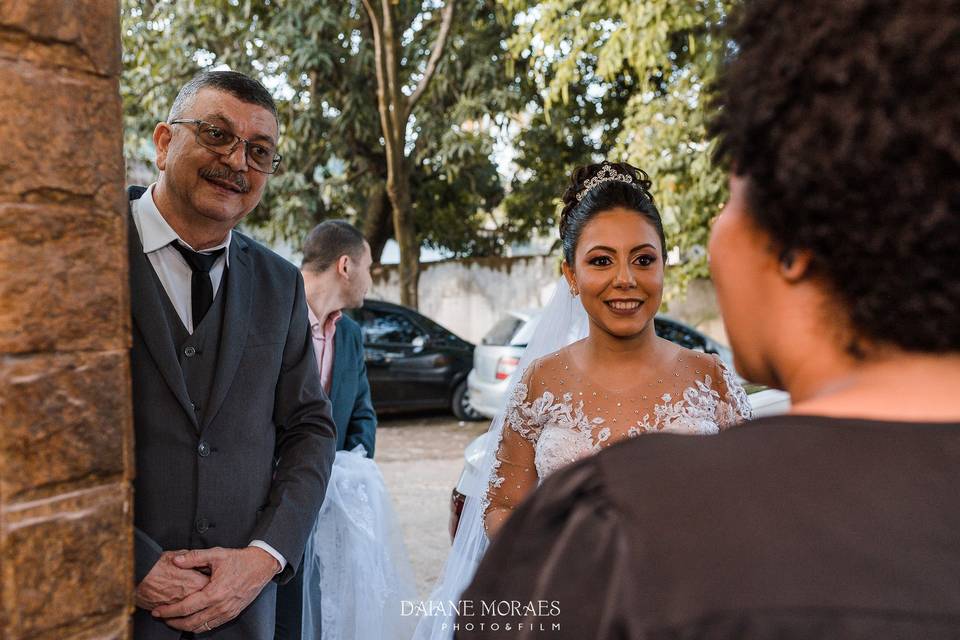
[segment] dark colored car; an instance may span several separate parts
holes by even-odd
[[[373,405],[378,413],[442,409],[448,409],[460,420],[472,420],[481,417],[470,407],[466,379],[473,364],[474,346],[420,313],[404,306],[376,300],[366,300],[362,308],[347,312],[361,326]]]

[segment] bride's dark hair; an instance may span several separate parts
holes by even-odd
[[[661,217],[649,189],[652,183],[644,171],[626,163],[603,162],[579,167],[572,172],[569,185],[562,197],[563,207],[560,217],[559,232],[565,259],[569,265],[573,265],[576,247],[584,227],[595,215],[618,207],[634,211],[643,216],[657,231],[661,244],[661,251],[665,256],[666,244]],[[594,186],[588,186],[589,181],[597,177],[602,171],[609,177],[611,171],[630,180],[611,179],[600,182]]]

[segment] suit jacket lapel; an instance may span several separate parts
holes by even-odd
[[[334,335],[334,360],[331,375],[331,381],[330,398],[334,412],[343,403],[337,402],[343,386],[341,382],[342,377],[337,373],[343,371],[343,362],[348,361],[346,350],[347,347],[346,334],[339,326]]]
[[[152,356],[160,373],[196,428],[200,428],[187,390],[171,333],[166,321],[159,296],[165,294],[153,281],[152,266],[144,252],[132,216],[128,221],[128,247],[130,268],[131,310],[133,319],[142,336],[148,350]]]
[[[246,241],[238,234],[234,234],[229,249],[230,253],[229,266],[226,273],[226,294],[225,307],[220,339],[219,353],[210,396],[208,409],[204,415],[203,427],[210,424],[224,401],[237,370],[244,351],[249,327],[252,299],[252,286],[253,270],[247,251]]]

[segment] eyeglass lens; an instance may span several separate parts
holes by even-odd
[[[215,152],[222,154],[227,154],[233,151],[236,145],[241,142],[237,136],[218,127],[207,124],[203,124],[198,127],[198,138],[202,145]],[[271,149],[262,145],[244,141],[246,158],[249,164],[259,170],[270,174],[275,170],[277,162],[275,152]]]

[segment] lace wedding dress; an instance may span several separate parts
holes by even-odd
[[[718,357],[679,348],[673,359],[660,365],[654,374],[637,381],[624,381],[620,388],[606,388],[576,364],[570,346],[532,363],[513,390],[505,415],[501,441],[498,446],[484,507],[487,519],[504,517],[545,478],[558,469],[623,439],[650,433],[674,433],[696,435],[712,435],[750,417],[749,400],[733,373]]]
[[[568,348],[589,334],[589,319],[579,299],[572,296],[566,282],[560,278],[510,382],[509,402],[490,424],[488,446],[478,467],[490,476],[489,490],[480,495],[467,497],[453,546],[428,602],[441,611],[421,617],[413,640],[451,640],[457,623],[450,609],[456,606],[488,546],[487,515],[495,509],[506,513],[553,471],[624,438],[654,432],[712,434],[750,416],[748,398],[730,370],[716,357],[687,350],[680,351],[675,362],[663,363],[660,373],[610,390],[593,382],[594,378],[570,361]]]

